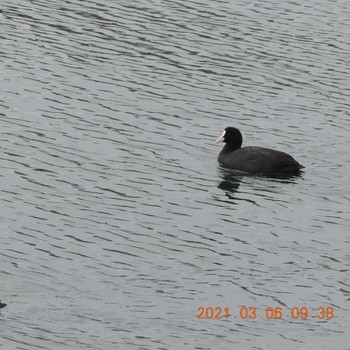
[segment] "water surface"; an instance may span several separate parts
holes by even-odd
[[[206,1],[202,2],[158,1],[55,1],[3,0],[1,10],[1,81],[0,114],[2,151],[0,173],[2,196],[0,231],[1,251],[0,299],[8,304],[1,312],[1,346],[8,349],[231,349],[238,346],[247,349],[335,349],[348,349],[350,273],[349,180],[350,165],[348,159],[350,122],[349,111],[349,7],[346,1]],[[227,125],[241,128],[245,145],[260,145],[288,152],[307,168],[300,176],[288,178],[244,176],[220,168],[216,159],[221,147],[213,143]],[[230,308],[230,319],[197,320],[198,307]],[[257,319],[239,319],[239,311],[242,306],[257,308]],[[328,320],[317,319],[317,307],[333,307],[335,317]],[[291,309],[304,307],[310,308],[310,316],[305,320],[291,318]],[[283,319],[267,319],[265,313],[267,307],[282,307]]]

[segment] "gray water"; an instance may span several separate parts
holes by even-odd
[[[276,1],[256,0],[154,1],[2,0],[0,16],[1,86],[0,105],[1,144],[0,299],[8,305],[0,311],[0,348],[11,349],[349,349],[350,248],[349,117],[350,72],[350,4],[346,0]],[[288,152],[306,167],[300,176],[283,179],[240,175],[221,169],[216,160],[221,147],[213,143],[227,125],[241,128],[245,145],[260,145]],[[229,319],[197,319],[199,308],[218,307],[229,308]],[[311,311],[306,320],[291,318],[291,309],[305,307]],[[334,307],[334,318],[317,319],[318,307]],[[283,319],[267,319],[265,309],[282,307]],[[239,318],[243,306],[257,309],[256,319]]]

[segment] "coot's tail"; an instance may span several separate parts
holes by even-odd
[[[282,168],[278,171],[285,173],[290,173],[297,172],[306,167],[304,167],[304,166],[298,163],[296,164]]]

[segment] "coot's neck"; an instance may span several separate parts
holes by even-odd
[[[226,143],[223,149],[222,150],[223,153],[229,153],[238,149],[241,148],[239,145],[230,143]]]

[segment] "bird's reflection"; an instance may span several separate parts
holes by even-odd
[[[239,172],[232,171],[231,169],[227,169],[220,167],[219,170],[220,176],[223,180],[219,183],[218,188],[222,189],[226,194],[229,198],[233,199],[235,198],[234,194],[238,191],[241,181],[243,175]]]
[[[250,178],[257,178],[271,182],[284,183],[286,184],[291,183],[295,183],[303,175],[302,171],[295,173],[289,174],[291,173],[282,174],[280,173],[264,175],[260,174],[250,174],[238,171],[232,169],[228,169],[220,166],[219,169],[219,174],[222,180],[217,187],[224,191],[227,197],[231,199],[236,199],[235,195],[239,190],[240,185],[243,179]]]
[[[300,171],[292,173],[280,173],[263,175],[259,175],[259,176],[267,179],[274,180],[277,182],[284,183],[294,183],[296,182],[298,178],[303,177],[301,176],[305,173],[301,170]]]

